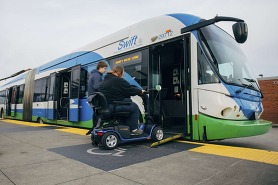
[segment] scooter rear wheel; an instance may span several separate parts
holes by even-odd
[[[106,149],[112,150],[113,149],[117,147],[119,143],[119,139],[116,133],[111,132],[107,132],[102,138],[102,146]]]

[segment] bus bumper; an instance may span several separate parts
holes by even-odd
[[[231,120],[224,120],[215,118],[205,115],[199,114],[198,124],[199,132],[199,139],[203,139],[204,132],[207,140],[214,140],[223,139],[234,138],[251,136],[260,135],[266,133],[270,131],[272,127],[272,122],[265,120],[261,119],[257,120],[245,120],[241,121]]]

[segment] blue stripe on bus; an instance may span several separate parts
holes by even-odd
[[[4,87],[5,86],[13,83],[21,80],[25,79],[26,75],[26,73],[24,74],[22,74],[16,77],[12,80],[7,83],[0,86],[0,87]]]
[[[16,112],[19,113],[23,113],[23,109],[16,109]]]
[[[37,68],[39,69],[38,72],[44,71],[48,69],[52,66],[57,66],[59,64],[69,60],[70,58],[70,54],[63,56],[47,63],[43,65],[42,65],[39,67]]]
[[[42,117],[42,118],[46,117],[47,109],[32,109],[32,116]]]
[[[181,14],[168,14],[168,16],[170,16],[174,18],[175,18],[181,22],[186,26],[189,26],[197,23],[200,22],[201,18],[193,15],[187,14],[183,14],[179,13]],[[199,43],[199,40],[198,35],[196,30],[195,30],[191,32],[196,38],[198,41]]]
[[[86,99],[80,99],[79,102],[79,121],[87,121],[92,119],[92,116],[93,112],[89,105],[88,104]],[[42,108],[38,109],[32,109],[32,116],[35,116],[44,118],[48,116],[48,120],[50,118],[55,119],[53,118],[57,119],[54,116],[54,109],[45,109]],[[69,115],[77,115],[77,108],[74,108],[69,111]],[[74,116],[74,119],[70,120],[73,121],[77,121],[77,116]],[[23,111],[21,110],[23,109],[20,109],[16,110],[18,113]]]
[[[190,25],[198,23],[201,19],[202,18],[193,15],[187,14],[183,14],[179,13],[181,14],[168,14],[168,16],[171,16],[177,19],[182,22],[185,26],[190,26]]]
[[[52,120],[56,119],[55,116],[54,109],[47,109],[47,119]]]
[[[239,106],[240,106],[241,110],[245,116],[246,118],[251,119],[249,118],[253,115],[254,111],[261,112],[262,112],[263,107],[262,109],[261,97],[260,99],[261,94],[258,92],[257,91],[242,87],[238,86],[230,85],[223,82],[221,82],[226,88],[229,91],[230,95]],[[236,93],[237,90],[241,91],[240,93]]]
[[[79,64],[82,65],[92,62],[97,61],[102,59],[104,58],[100,55],[94,52],[82,51],[78,52],[76,52],[59,58],[52,61],[39,67],[37,68],[39,68],[38,72],[46,71],[55,69],[60,68],[69,68]]]
[[[97,53],[93,52],[76,52],[78,53],[74,53],[80,55],[77,59],[77,64],[83,65],[96,61],[103,59],[103,57]],[[84,53],[83,54],[83,55],[80,54]]]

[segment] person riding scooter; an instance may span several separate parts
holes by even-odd
[[[112,71],[107,73],[103,81],[100,85],[99,88],[99,92],[103,93],[106,98],[109,105],[109,109],[112,111],[126,111],[130,112],[130,116],[129,117],[125,119],[125,123],[129,126],[131,131],[131,135],[139,135],[143,133],[143,131],[139,129],[138,128],[138,124],[139,116],[140,112],[138,107],[135,103],[131,101],[130,96],[141,95],[144,93],[144,90],[138,88],[131,85],[124,79],[123,80],[124,72],[124,68],[120,66],[115,66],[112,70]],[[122,105],[116,106],[116,109],[114,110],[115,107],[112,105],[113,101],[123,101],[130,102],[130,104],[126,105]]]

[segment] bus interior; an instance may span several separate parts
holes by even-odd
[[[185,99],[186,94],[185,91],[185,83],[184,79],[185,75],[184,45],[183,40],[177,40],[177,41],[166,43],[153,47],[151,51],[149,69],[151,74],[149,79],[150,89],[154,89],[158,85],[162,86],[160,91],[154,90],[150,91],[150,107],[151,115],[154,115],[154,120],[159,121],[163,128],[165,133],[187,133],[187,113],[186,106],[187,102]]]

